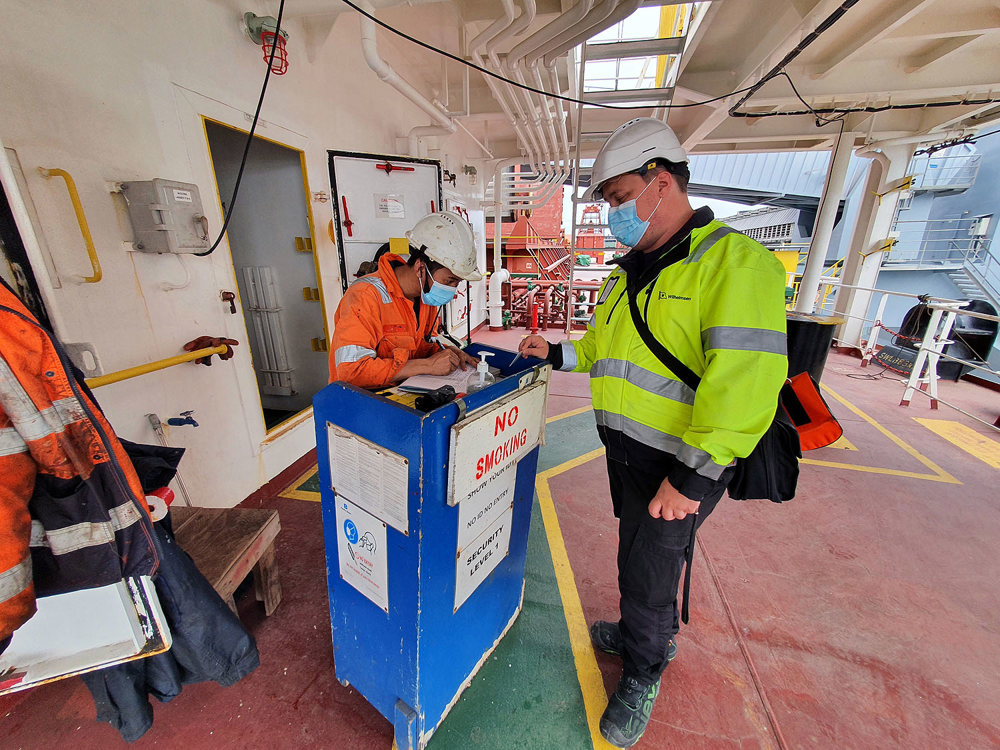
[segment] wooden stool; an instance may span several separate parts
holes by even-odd
[[[281,589],[275,562],[274,541],[280,529],[278,512],[274,510],[234,508],[228,509],[173,506],[170,511],[175,537],[179,545],[193,560],[199,570],[235,613],[236,608],[233,596],[236,589],[249,573],[253,572],[256,599],[263,602],[266,615],[271,615],[281,601]]]

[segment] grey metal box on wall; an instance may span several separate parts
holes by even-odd
[[[137,251],[155,253],[193,253],[206,251],[210,244],[207,220],[204,216],[198,188],[193,184],[163,179],[155,179],[147,181],[128,182],[121,186],[134,232],[134,246]]]

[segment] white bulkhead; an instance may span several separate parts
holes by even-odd
[[[192,409],[199,426],[166,427],[168,443],[189,449],[180,469],[195,505],[231,507],[316,445],[310,410],[267,432],[243,314],[232,314],[219,292],[239,289],[227,240],[210,257],[136,252],[120,184],[160,178],[198,186],[212,241],[217,237],[224,217],[204,123],[215,122],[245,133],[249,128],[266,69],[260,46],[250,43],[242,28],[243,12],[276,15],[278,3],[181,1],[79,4],[68,0],[24,3],[2,0],[6,42],[0,46],[0,139],[11,165],[3,186],[14,208],[52,323],[63,342],[92,344],[105,373],[180,354],[183,343],[205,334],[238,339],[235,358],[208,366],[185,364],[99,388],[95,394],[119,434],[136,442],[157,442],[145,415],[155,413],[163,420]],[[477,215],[485,180],[474,185],[461,171],[467,164],[488,175],[483,149],[461,129],[447,137],[406,138],[414,127],[428,125],[428,115],[378,78],[364,60],[357,13],[330,13],[328,35],[320,33],[324,25],[287,20],[289,69],[285,76],[271,76],[256,135],[300,153],[305,182],[302,186],[322,303],[329,329],[343,287],[337,249],[329,230],[333,212],[327,150],[401,156],[410,142],[459,177],[444,195]],[[39,168],[66,170],[75,182],[104,277],[97,283],[80,283],[92,269],[64,180],[39,175]],[[379,52],[389,64],[404,72],[409,49],[379,33]],[[447,8],[428,9],[416,33],[428,33]],[[286,331],[286,336],[324,337],[322,325],[309,332]],[[275,253],[299,253],[292,237]],[[266,210],[251,219],[265,234]],[[485,291],[476,289],[472,297],[484,308]],[[327,351],[313,352],[325,371]],[[473,310],[473,326],[484,317],[484,310]]]

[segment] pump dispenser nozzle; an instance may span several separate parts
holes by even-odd
[[[484,352],[480,353],[480,360],[477,365],[476,372],[471,375],[468,381],[466,391],[470,393],[476,392],[496,383],[495,377],[489,371],[489,367],[487,357],[494,356],[494,352]]]

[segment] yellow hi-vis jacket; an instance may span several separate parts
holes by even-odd
[[[761,244],[712,219],[707,210],[697,212],[707,223],[692,230],[688,256],[666,267],[639,292],[636,302],[654,337],[702,379],[696,393],[671,372],[643,342],[630,314],[625,269],[616,269],[601,286],[595,311],[581,340],[562,342],[562,369],[590,373],[593,405],[602,437],[618,432],[650,448],[675,455],[682,464],[708,481],[716,480],[735,458],[748,456],[775,416],[779,391],[787,375],[784,295],[786,283],[782,264]],[[684,494],[685,490],[671,475],[671,483]],[[619,264],[630,267],[628,255]]]

